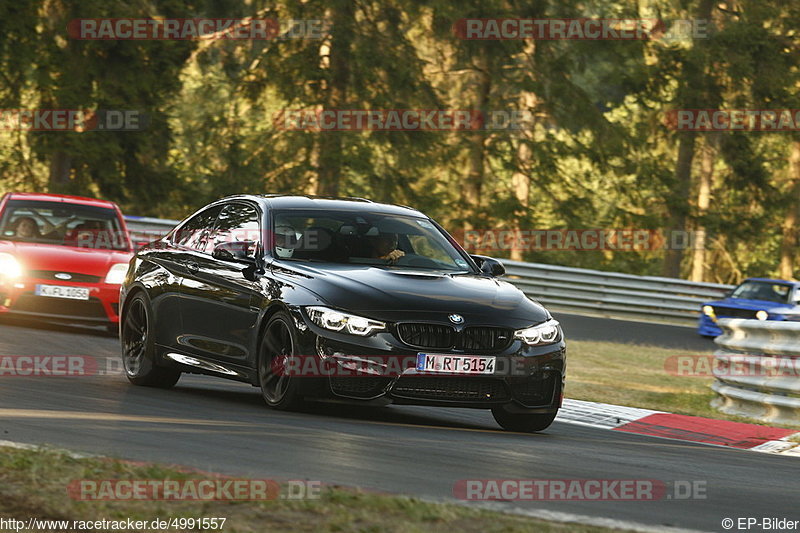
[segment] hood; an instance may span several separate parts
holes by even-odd
[[[383,268],[358,265],[336,265],[326,264],[324,269],[314,265],[291,263],[291,270],[304,278],[303,285],[314,292],[329,306],[386,321],[407,320],[411,317],[421,320],[447,321],[450,314],[461,314],[467,323],[524,327],[544,321],[550,316],[541,305],[532,301],[516,287],[504,281],[479,275]]]
[[[129,252],[109,250],[82,248],[58,245],[9,241],[0,241],[0,252],[12,253],[21,264],[24,270],[43,270],[71,272],[104,277],[113,263],[128,263],[133,255]]]
[[[726,298],[722,300],[707,302],[702,305],[720,306],[757,311],[758,310],[781,309],[786,309],[795,307],[795,304],[786,303],[782,303],[766,300],[757,300],[737,298]]]

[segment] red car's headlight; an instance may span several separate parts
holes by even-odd
[[[128,263],[119,263],[113,265],[109,270],[105,279],[105,283],[112,284],[120,284],[124,281],[128,268]]]
[[[17,278],[22,275],[22,268],[19,262],[12,254],[0,252],[0,277]]]

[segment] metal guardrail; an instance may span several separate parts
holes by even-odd
[[[718,323],[724,334],[714,339],[720,348],[715,352],[713,370],[715,378],[712,388],[717,394],[711,405],[725,413],[749,417],[768,422],[800,426],[800,381],[798,377],[800,370],[800,322],[763,321],[742,319],[720,319]]]
[[[680,279],[626,274],[560,266],[503,260],[507,273],[507,280],[517,286],[526,293],[551,309],[557,310],[597,314],[610,317],[693,325],[697,323],[701,302],[722,298],[734,286],[721,284],[692,282]]]
[[[507,280],[552,310],[600,315],[608,317],[692,325],[696,324],[702,302],[721,298],[734,286],[721,284],[692,282],[678,279],[635,275],[542,264],[502,260],[507,270]],[[153,218],[126,216],[126,222],[134,240],[145,241],[154,240],[167,233],[178,221]]]
[[[133,242],[148,242],[156,240],[169,232],[179,221],[147,217],[142,217],[126,215],[124,219]]]

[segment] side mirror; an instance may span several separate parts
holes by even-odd
[[[254,249],[256,245],[255,241],[235,241],[231,242],[221,243],[213,248],[212,257],[219,260],[255,264],[255,258],[250,255],[250,251]]]
[[[499,261],[490,257],[479,255],[471,255],[472,259],[477,263],[482,273],[486,274],[493,277],[498,277],[503,276],[506,272],[504,265]]]

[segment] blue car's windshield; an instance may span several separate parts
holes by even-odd
[[[789,299],[791,291],[791,286],[786,284],[775,283],[764,281],[756,281],[750,280],[744,282],[735,289],[731,296],[733,298],[769,301],[780,303],[789,303]]]
[[[462,255],[436,226],[424,218],[379,213],[319,210],[274,211],[272,249],[274,256],[285,260],[385,266],[395,268],[422,269],[469,272],[471,268]]]

